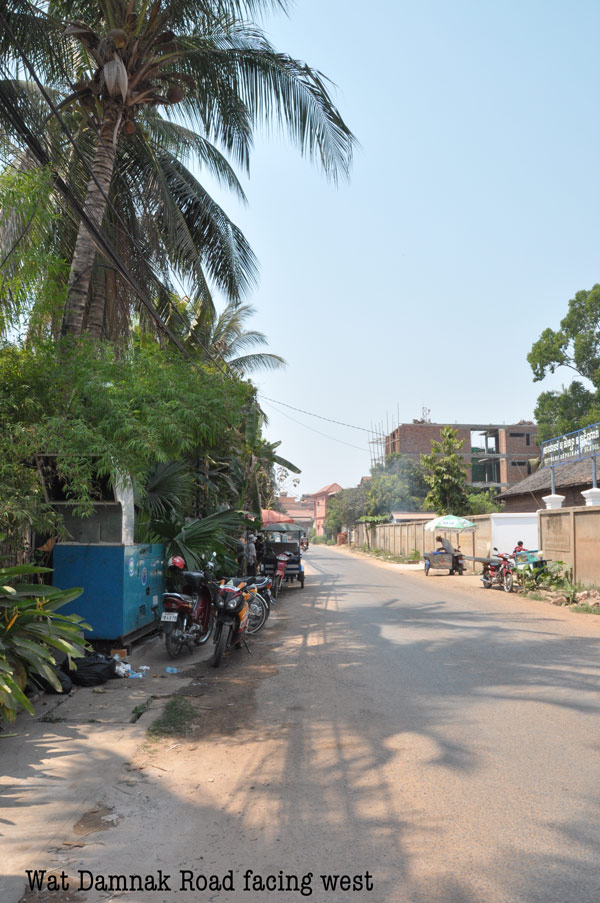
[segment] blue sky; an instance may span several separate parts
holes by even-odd
[[[286,357],[287,369],[255,378],[263,394],[322,416],[363,426],[419,417],[425,404],[435,422],[509,422],[532,417],[538,393],[570,381],[569,370],[534,385],[526,355],[544,327],[557,326],[575,292],[599,281],[598,167],[598,112],[600,4],[583,0],[570,4],[548,0],[373,0],[368,5],[350,0],[297,0],[290,16],[269,18],[264,27],[277,48],[307,61],[336,82],[335,101],[360,142],[349,183],[333,187],[279,135],[257,139],[250,180],[244,182],[250,204],[243,210],[231,197],[219,196],[224,207],[244,230],[261,262],[261,285],[250,300],[258,310],[251,325],[269,335],[269,349]],[[298,492],[310,492],[334,481],[347,488],[369,471],[368,435],[265,402],[270,421],[269,439],[282,439],[281,452],[304,470]]]

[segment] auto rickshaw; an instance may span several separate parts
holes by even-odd
[[[302,529],[296,525],[287,523],[280,523],[264,526],[262,531],[265,535],[264,553],[262,564],[262,571],[267,576],[273,577],[276,571],[278,555],[285,553],[288,557],[285,567],[284,579],[286,583],[292,582],[297,580],[303,589],[305,579],[300,540],[303,533]]]

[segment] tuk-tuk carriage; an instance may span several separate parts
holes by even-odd
[[[265,541],[262,568],[263,573],[267,576],[273,577],[276,571],[278,554],[286,553],[288,557],[285,565],[284,582],[299,581],[302,589],[304,585],[304,566],[302,562],[300,540],[303,530],[296,525],[285,523],[280,523],[264,527]]]

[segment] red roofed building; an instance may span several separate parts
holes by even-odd
[[[324,536],[324,531],[323,526],[327,511],[328,502],[335,494],[342,490],[342,487],[335,482],[324,487],[316,493],[305,497],[307,501],[312,501],[314,508],[314,527],[316,536]]]
[[[314,508],[312,501],[303,501],[299,500],[283,491],[277,500],[279,506],[295,523],[302,527],[308,533],[309,529],[313,526]]]

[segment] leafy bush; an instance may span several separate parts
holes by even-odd
[[[65,653],[69,659],[84,655],[88,645],[80,636],[80,629],[88,626],[79,615],[59,615],[57,609],[81,595],[82,589],[61,590],[51,586],[18,582],[22,576],[48,572],[48,569],[29,565],[0,568],[0,716],[9,722],[15,719],[19,704],[33,715],[34,709],[24,692],[28,675],[38,675],[45,679],[60,692],[61,688],[53,667],[55,663],[54,651]]]

